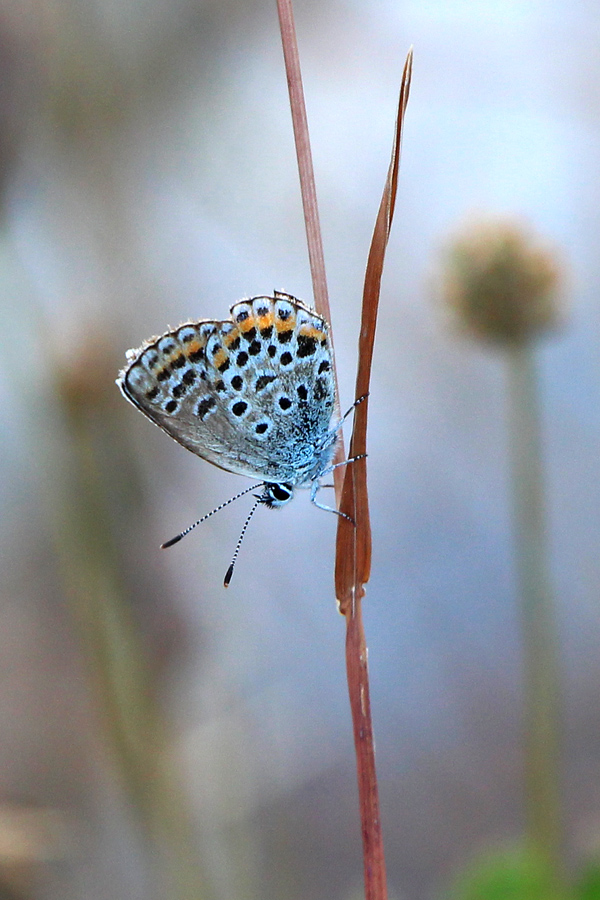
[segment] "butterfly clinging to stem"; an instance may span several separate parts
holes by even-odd
[[[295,488],[310,487],[312,503],[327,510],[316,498],[322,476],[329,473],[342,421],[334,421],[335,387],[332,350],[327,322],[297,298],[277,291],[272,296],[259,296],[237,302],[231,307],[230,318],[224,321],[206,320],[190,321],[127,352],[127,364],[116,381],[125,397],[176,441],[205,460],[225,470],[260,480],[262,489],[246,521],[224,583],[228,584],[249,520],[259,504],[276,509],[292,500]],[[169,547],[202,521],[242,495],[256,489],[251,486],[163,545]]]

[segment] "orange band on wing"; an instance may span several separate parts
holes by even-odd
[[[214,366],[218,369],[224,364],[227,359],[228,359],[229,355],[225,349],[221,348],[213,355],[212,360]]]
[[[312,339],[319,342],[326,338],[326,334],[322,331],[308,324],[306,324],[301,326],[299,330],[299,334]]]
[[[273,315],[270,310],[266,315],[257,317],[257,323],[259,330],[263,330],[273,325]]]
[[[254,316],[249,315],[249,316],[237,324],[240,330],[244,334],[254,328],[256,324]]]
[[[239,339],[240,333],[239,327],[235,327],[229,332],[225,335],[223,341],[226,347],[229,348],[235,341]]]

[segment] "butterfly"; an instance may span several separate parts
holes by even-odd
[[[231,307],[229,320],[192,320],[145,342],[139,349],[127,352],[127,364],[116,381],[125,397],[183,447],[224,470],[258,479],[262,487],[244,527],[228,574],[229,579],[249,520],[259,503],[277,509],[292,500],[295,488],[311,487],[311,501],[321,508],[330,509],[316,501],[321,477],[333,469],[332,460],[343,420],[334,416],[336,394],[332,348],[327,321],[304,303],[289,294],[274,291],[273,296],[259,296],[239,301]],[[252,489],[255,485],[239,493],[164,545],[171,546],[199,523]]]

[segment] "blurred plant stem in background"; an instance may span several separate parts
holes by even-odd
[[[523,230],[509,223],[476,223],[464,231],[449,247],[444,286],[445,299],[460,325],[478,339],[501,347],[506,355],[508,379],[508,432],[516,567],[520,593],[524,664],[525,778],[528,852],[538,858],[547,875],[545,897],[564,896],[564,884],[560,784],[560,693],[555,615],[547,568],[547,556],[542,442],[533,345],[538,335],[556,326],[560,318],[556,303],[559,269],[554,254],[536,244]]]
[[[112,341],[99,339],[99,329],[91,328],[88,340],[76,344],[80,356],[47,354],[54,335],[49,321],[36,309],[20,308],[20,327],[34,344],[43,333],[35,362],[45,378],[40,397],[27,398],[27,409],[32,411],[32,446],[39,448],[41,475],[63,582],[80,636],[84,665],[88,666],[104,731],[124,788],[139,819],[148,852],[140,870],[150,868],[147,897],[200,900],[209,896],[204,884],[183,791],[169,765],[170,742],[157,699],[156,668],[132,608],[144,585],[133,591],[125,562],[136,538],[122,546],[127,527],[138,530],[142,492],[138,464],[119,426],[121,400],[113,381],[118,367],[111,354]],[[149,54],[118,54],[104,27],[94,27],[96,11],[61,3],[45,7],[41,16],[9,15],[0,24],[2,95],[0,102],[0,198],[21,132],[24,107],[34,111],[38,140],[45,123],[75,172],[89,154],[86,201],[92,211],[95,197],[102,197],[112,227],[96,230],[108,246],[107,257],[117,271],[115,260],[120,260],[122,201],[112,204],[115,194],[105,151],[117,142],[132,107],[155,80],[147,76],[156,62]],[[13,261],[6,256],[4,233],[0,241],[0,263],[5,297],[14,302],[9,288]],[[4,364],[20,394],[31,379],[20,377],[20,358]],[[3,318],[6,348],[17,343],[7,332],[13,322]]]
[[[562,858],[561,812],[559,764],[560,752],[560,693],[557,639],[554,608],[547,569],[544,482],[542,462],[542,443],[534,350],[528,341],[507,347],[509,435],[516,563],[520,586],[525,676],[525,774],[527,797],[528,836],[533,850],[543,856],[550,872],[560,881]]]
[[[147,647],[143,644],[139,624],[134,621],[114,520],[121,506],[123,519],[119,532],[124,533],[129,517],[123,508],[129,503],[139,507],[134,498],[139,481],[137,465],[121,430],[115,405],[120,399],[114,386],[113,358],[97,335],[93,343],[81,348],[81,355],[68,367],[57,366],[57,396],[63,412],[62,458],[61,467],[67,476],[52,485],[56,544],[66,589],[79,628],[85,660],[89,665],[105,731],[126,789],[148,840],[154,897],[168,896],[174,900],[200,900],[208,896],[201,874],[182,791],[168,765],[166,728],[156,698],[157,686]],[[118,495],[119,505],[110,502]]]

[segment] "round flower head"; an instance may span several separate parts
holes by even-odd
[[[513,223],[498,221],[486,221],[470,224],[447,247],[443,278],[443,291],[445,300],[457,319],[468,331],[485,340],[500,343],[517,343],[527,341],[557,326],[561,318],[557,297],[560,280],[560,270],[555,253],[543,246],[523,228]]]

